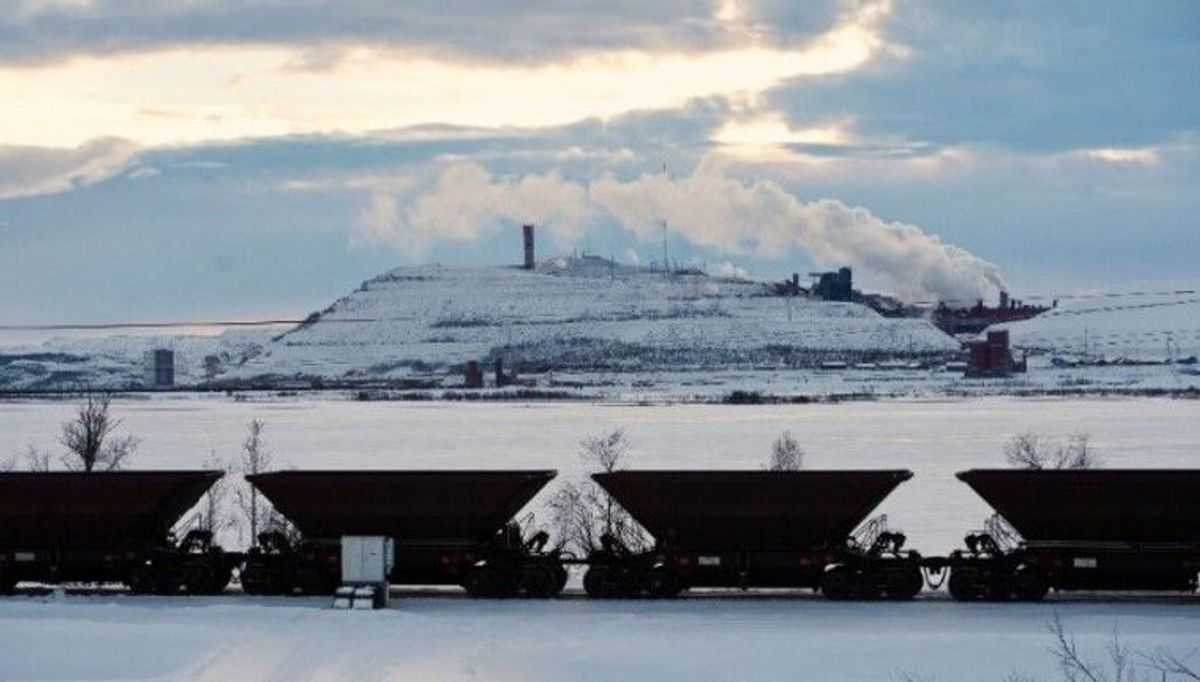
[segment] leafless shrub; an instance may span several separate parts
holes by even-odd
[[[1191,660],[1200,657],[1200,649],[1194,649],[1183,657],[1162,647],[1150,653],[1138,652],[1123,642],[1116,631],[1104,648],[1106,654],[1102,660],[1092,660],[1085,655],[1058,615],[1055,611],[1046,626],[1053,639],[1049,650],[1058,663],[1064,682],[1184,682],[1189,681],[1200,682],[1200,667]],[[898,682],[932,682],[931,676],[905,671],[897,671],[891,676]],[[1004,682],[1036,682],[1036,678],[1027,674],[1012,672],[1003,678]]]
[[[1043,436],[1033,432],[1025,432],[1014,436],[1004,445],[1005,458],[1010,465],[1017,468],[1038,470],[1047,469],[1090,469],[1099,467],[1100,461],[1090,444],[1090,437],[1086,434],[1072,434],[1063,441]]]
[[[28,445],[24,455],[26,467],[29,471],[36,472],[49,472],[52,468],[52,457],[50,453],[39,449],[32,445]]]
[[[789,431],[784,431],[779,438],[773,442],[769,459],[764,467],[769,471],[793,471],[801,469],[803,465],[804,451]]]
[[[265,424],[262,420],[254,419],[248,423],[247,435],[243,442],[240,465],[241,472],[246,475],[258,474],[269,470],[273,465],[273,457],[267,449],[262,437]],[[240,510],[249,528],[252,542],[256,540],[260,531],[269,529],[272,523],[273,511],[264,499],[260,501],[257,489],[249,484],[238,490],[236,496]]]
[[[1058,660],[1066,682],[1173,682],[1177,680],[1200,680],[1200,669],[1188,660],[1196,655],[1195,649],[1187,656],[1179,656],[1168,650],[1160,648],[1149,654],[1135,651],[1123,642],[1116,631],[1106,647],[1107,660],[1100,663],[1088,660],[1082,655],[1073,637],[1066,630],[1056,611],[1047,626],[1054,639],[1051,650]]]
[[[1200,657],[1200,651],[1194,649],[1186,655],[1181,656],[1160,647],[1150,654],[1143,654],[1142,658],[1146,666],[1159,673],[1162,679],[1173,679],[1178,678],[1184,680],[1200,681],[1200,664],[1191,660]]]
[[[601,537],[607,534],[631,549],[639,549],[647,544],[644,533],[623,508],[588,477],[579,480],[564,482],[548,503],[555,535],[562,546],[585,555],[601,547]],[[580,457],[588,468],[606,472],[619,471],[631,447],[623,430],[616,430],[604,435],[585,438],[580,444]]]
[[[931,675],[911,671],[899,670],[892,673],[890,676],[895,682],[935,682],[935,677]]]
[[[11,456],[0,461],[0,472],[11,472],[16,468],[17,460],[16,456]]]
[[[220,457],[214,452],[201,464],[204,469],[224,471],[226,475],[214,482],[201,501],[200,516],[200,527],[216,535],[238,529],[239,519],[230,512],[230,495],[232,491],[233,481],[230,475],[234,468],[228,460]]]
[[[84,403],[79,405],[73,418],[63,424],[60,442],[68,451],[62,458],[63,465],[69,470],[89,472],[96,471],[113,471],[122,468],[126,459],[134,453],[140,441],[132,435],[118,436],[113,434],[123,422],[110,416],[110,402],[107,397],[88,394]]]

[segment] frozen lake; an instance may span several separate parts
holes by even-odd
[[[806,595],[790,598],[701,596],[673,602],[591,602],[574,597],[541,603],[475,601],[456,597],[402,596],[387,613],[345,613],[328,610],[326,599],[162,598],[117,596],[15,597],[0,601],[0,680],[163,679],[197,680],[632,679],[747,679],[890,680],[907,671],[922,680],[998,680],[1017,670],[1057,680],[1045,625],[1056,609],[1087,653],[1098,659],[1116,627],[1127,644],[1148,649],[1164,645],[1184,654],[1200,643],[1200,598],[1053,599],[1042,605],[958,604],[932,593],[913,603],[831,603]],[[808,468],[908,467],[917,474],[880,507],[916,548],[932,554],[949,550],[990,512],[953,474],[965,468],[1003,466],[1002,445],[1014,433],[1031,430],[1055,436],[1087,432],[1108,467],[1200,466],[1200,402],[1163,400],[977,400],[740,407],[708,405],[355,403],[323,398],[236,402],[224,397],[164,397],[115,403],[116,413],[142,441],[134,468],[191,468],[212,454],[236,457],[248,419],[265,419],[267,442],[279,466],[296,468],[553,467],[565,476],[581,474],[576,443],[587,435],[625,427],[634,446],[631,467],[758,468],[777,434],[789,429],[806,449]],[[0,402],[0,454],[16,453],[29,445],[55,449],[59,425],[72,409],[68,403]]]

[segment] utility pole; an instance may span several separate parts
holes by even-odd
[[[662,235],[663,255],[664,272],[668,274],[670,272],[668,256],[668,225],[665,218],[660,218],[658,220]]]

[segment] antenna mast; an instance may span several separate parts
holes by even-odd
[[[664,272],[669,274],[668,245],[668,225],[665,218],[659,218],[658,222],[662,233],[663,253],[663,262]]]

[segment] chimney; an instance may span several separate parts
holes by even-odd
[[[1009,295],[1007,291],[1001,290],[999,294],[999,309],[1007,309],[1009,306]]]
[[[523,268],[527,270],[534,269],[535,256],[534,247],[534,225],[530,224],[523,224],[523,231],[524,255],[524,263]]]

